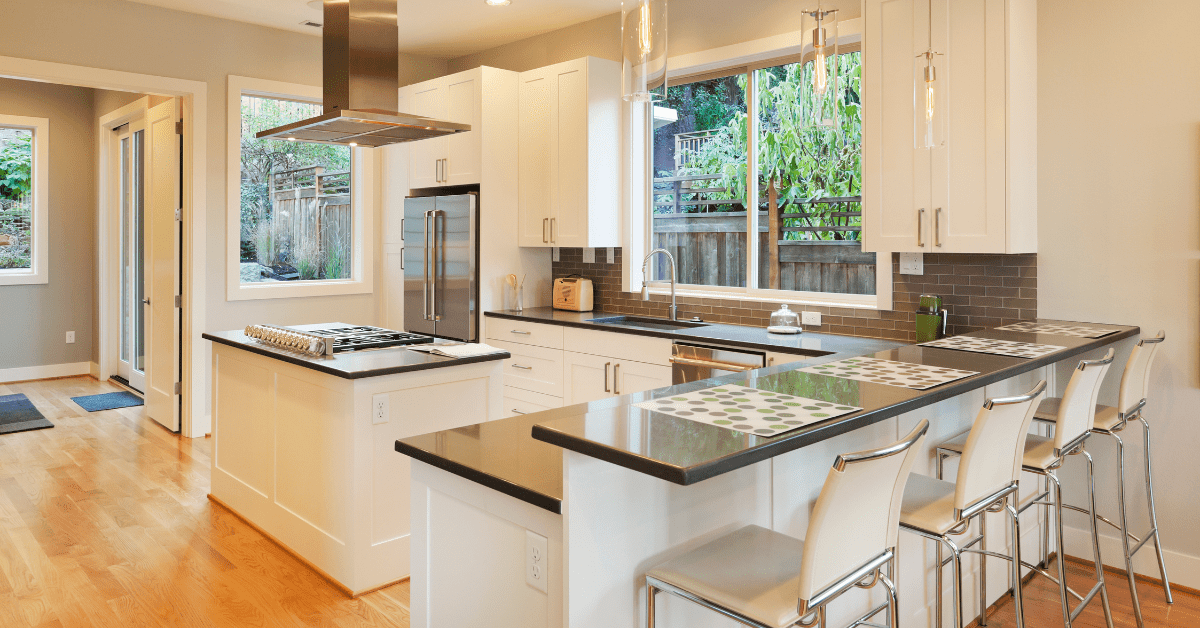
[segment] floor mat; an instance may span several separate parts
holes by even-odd
[[[123,391],[76,397],[70,399],[86,410],[92,412],[144,405],[142,398],[130,392]]]
[[[24,394],[0,395],[0,434],[4,434],[41,429],[51,428],[55,426],[42,415],[28,398]]]

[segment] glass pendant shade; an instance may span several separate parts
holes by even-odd
[[[914,63],[915,147],[929,149],[945,146],[945,82],[939,82],[938,63],[942,55],[930,49],[916,56]]]
[[[833,131],[838,127],[839,107],[842,99],[839,75],[838,44],[838,9],[824,9],[820,3],[815,9],[808,9],[803,12],[801,30],[803,38],[801,48],[802,62],[805,66],[804,75],[805,83],[801,88],[800,96],[803,100],[801,108],[802,127],[822,127]]]
[[[659,102],[666,99],[667,76],[667,0],[622,0],[622,65],[623,97],[630,102]]]

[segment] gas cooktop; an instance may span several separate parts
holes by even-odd
[[[313,356],[330,356],[339,353],[430,343],[434,339],[429,336],[369,326],[348,326],[311,330],[299,330],[269,325],[253,325],[246,328],[246,335],[268,345]]]

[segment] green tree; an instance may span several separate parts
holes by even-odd
[[[11,200],[23,200],[28,196],[31,190],[32,178],[32,134],[27,132],[20,132],[13,136],[0,147],[0,198]]]

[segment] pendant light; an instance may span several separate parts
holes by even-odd
[[[944,120],[945,116],[941,100],[944,90],[938,82],[936,58],[943,55],[934,50],[932,40],[932,4],[929,13],[927,50],[917,55],[914,64],[914,74],[916,114],[915,125],[915,148],[931,149],[945,145]]]
[[[658,102],[666,99],[667,77],[667,0],[622,0],[622,74],[624,99],[633,102]]]
[[[805,89],[809,94],[802,103],[802,127],[822,127],[832,130],[837,129],[839,116],[838,107],[841,97],[837,57],[839,45],[837,9],[825,9],[819,1],[817,8],[803,10],[801,31],[803,39],[801,47],[802,63],[812,62],[811,76]]]

